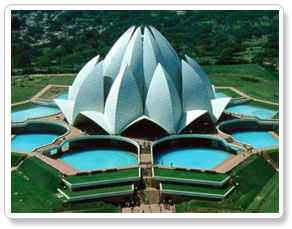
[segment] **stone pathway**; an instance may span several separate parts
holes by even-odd
[[[171,206],[169,206],[162,204],[141,204],[140,206],[136,206],[132,208],[130,207],[128,207],[122,208],[122,213],[175,213],[175,205]]]
[[[253,154],[251,153],[240,153],[242,154],[234,155],[230,156],[229,158],[220,163],[211,170],[213,170],[219,173],[226,173],[228,172],[239,164],[245,160],[250,156]]]
[[[76,175],[79,171],[77,170],[73,167],[59,159],[53,159],[48,157],[41,154],[35,154],[34,156],[41,160],[47,164],[51,166],[59,171],[63,174],[70,175]]]

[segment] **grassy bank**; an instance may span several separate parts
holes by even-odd
[[[272,110],[277,111],[279,110],[279,106],[271,104],[260,102],[256,101],[252,101],[247,104],[249,105],[262,108]]]
[[[47,165],[43,162],[34,157],[29,157],[23,162],[19,168],[11,173],[11,203],[11,213],[39,213],[62,212],[118,212],[119,208],[113,205],[98,201],[99,202],[76,204],[72,204],[65,201],[65,199],[59,196],[57,190],[60,184],[60,180],[59,173],[54,169]]]
[[[217,92],[221,92],[228,96],[232,97],[233,98],[238,98],[243,97],[232,90],[230,89],[226,89],[218,88],[214,90]]]
[[[266,185],[274,185],[276,180],[272,179],[278,173],[260,156],[254,155],[238,166],[232,171],[232,179],[239,184],[235,189],[231,196],[224,200],[217,202],[212,201],[195,199],[190,201],[180,203],[176,205],[177,212],[272,212],[270,211],[276,212],[279,204],[278,193],[277,191],[263,195]],[[255,201],[259,201],[259,196],[261,196],[259,205],[264,207],[254,208],[250,207]]]
[[[272,159],[272,160],[278,164],[279,166],[279,149],[274,149],[276,150],[271,150],[266,152]]]
[[[11,177],[12,175],[11,188],[12,202],[11,204],[13,213],[21,212],[25,213],[26,212],[30,213],[39,212],[52,212],[54,208],[58,207],[62,204],[63,200],[57,197],[57,188],[59,184],[59,173],[55,170],[36,158],[30,157],[25,160],[18,169],[12,172]]]
[[[20,161],[24,159],[26,156],[26,155],[18,153],[12,152],[11,155],[11,165],[12,167],[18,165]]]

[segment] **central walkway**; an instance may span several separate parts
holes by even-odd
[[[175,211],[174,206],[170,206],[168,210],[168,207],[163,205],[164,204],[141,204],[140,206],[136,206],[132,208],[129,207],[125,208],[122,209],[122,213],[174,213]]]
[[[166,205],[162,203],[160,195],[160,190],[154,187],[152,176],[152,165],[150,148],[151,142],[147,141],[139,140],[139,144],[141,147],[141,155],[140,153],[141,162],[140,166],[141,170],[141,174],[142,178],[140,186],[135,194],[134,198],[136,202],[136,206],[122,208],[122,213],[175,213],[175,206]]]

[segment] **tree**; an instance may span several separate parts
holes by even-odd
[[[11,22],[11,29],[14,30],[19,30],[20,26],[20,24],[18,16],[13,16]]]
[[[220,64],[230,64],[234,63],[234,58],[233,60],[235,49],[233,48],[227,48],[223,49],[220,55],[219,60],[217,63]]]

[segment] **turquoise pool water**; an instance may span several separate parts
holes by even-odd
[[[198,147],[194,148],[179,148],[167,150],[159,153],[155,156],[155,160],[157,164],[162,165],[171,166],[171,164],[176,167],[196,168],[201,169],[211,169],[224,160],[228,158],[231,154],[227,153],[227,152],[216,149],[209,148],[203,147]]]
[[[56,107],[40,106],[39,106],[37,107],[36,107],[19,111],[15,112],[12,112],[11,117],[12,121],[17,122],[25,121],[26,120],[30,118],[35,118],[47,116],[55,114],[61,111]]]
[[[271,134],[266,131],[236,131],[228,133],[234,138],[234,139],[241,142],[246,143],[253,146],[253,147],[257,149],[267,147],[278,146],[279,144],[278,140],[271,135]]]
[[[216,92],[215,94],[215,98],[224,98],[228,97],[225,93],[221,92]]]
[[[84,150],[76,151],[62,155],[60,159],[78,170],[83,171],[88,170],[92,170],[121,167],[138,164],[138,160],[136,156],[126,151],[121,150],[105,149],[94,149],[90,150]]]
[[[59,94],[56,98],[57,99],[63,99],[68,100],[68,93],[61,93],[63,94]]]
[[[237,114],[241,114],[246,115],[256,116],[262,119],[271,119],[276,113],[277,112],[272,110],[256,107],[244,104],[241,105],[237,105],[231,106],[226,108],[227,111]]]
[[[21,150],[29,152],[32,152],[34,148],[48,144],[52,142],[56,137],[60,136],[61,135],[50,133],[25,133],[21,134],[18,134],[12,139],[11,144],[11,148],[15,150]]]

